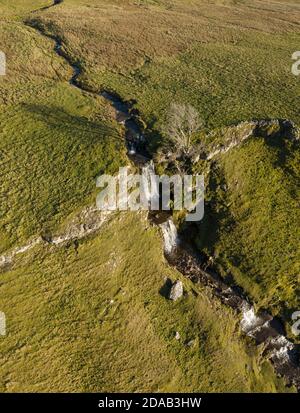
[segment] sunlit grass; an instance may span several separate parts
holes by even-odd
[[[239,337],[236,315],[212,297],[208,297],[206,291],[194,285],[168,266],[162,256],[161,240],[155,228],[149,228],[144,216],[124,213],[114,218],[102,228],[99,235],[93,239],[80,243],[77,254],[73,245],[66,248],[42,248],[24,257],[9,271],[2,274],[0,292],[1,309],[6,314],[8,335],[0,340],[2,359],[0,371],[0,390],[5,391],[75,391],[79,392],[152,391],[202,392],[261,391],[284,391],[283,383],[275,379],[270,364],[260,362],[253,347]],[[159,294],[167,276],[172,279],[182,279],[187,296],[174,303]],[[175,339],[176,330],[180,335],[180,340]]]

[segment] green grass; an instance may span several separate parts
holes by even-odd
[[[298,98],[300,90],[298,78],[291,73],[291,54],[298,49],[300,32],[295,20],[299,9],[295,3],[287,13],[284,5],[270,6],[272,13],[268,13],[260,3],[252,7],[246,2],[236,2],[232,9],[219,4],[213,7],[202,1],[195,2],[177,1],[172,4],[163,0],[144,7],[133,2],[87,2],[83,0],[67,0],[60,6],[38,15],[41,22],[48,28],[49,32],[58,34],[63,39],[66,52],[74,59],[79,60],[83,69],[82,82],[98,91],[102,87],[114,90],[127,99],[135,99],[139,110],[151,129],[159,131],[172,101],[189,103],[196,107],[206,122],[208,128],[218,127],[257,117],[285,117],[299,123]],[[80,23],[83,15],[85,24]]]
[[[0,79],[1,90],[0,99],[0,133],[1,173],[3,177],[0,186],[1,205],[0,220],[0,250],[5,250],[17,242],[22,243],[28,238],[47,229],[54,228],[73,211],[94,200],[96,175],[105,172],[114,173],[125,160],[125,146],[121,131],[114,121],[110,110],[102,99],[84,93],[68,84],[71,71],[64,61],[53,52],[53,42],[42,37],[33,30],[13,22],[12,27],[8,24],[3,24],[0,48],[7,53],[8,75]],[[14,36],[16,46],[10,42]]]
[[[299,305],[299,264],[300,260],[299,239],[299,163],[300,159],[299,145],[283,138],[252,138],[241,146],[219,157],[216,166],[211,170],[205,218],[199,229],[199,247],[214,257],[224,276],[232,274],[236,282],[261,306],[271,309],[275,314],[287,312],[288,317]]]
[[[262,362],[252,346],[239,336],[236,316],[203,289],[195,286],[167,265],[162,255],[161,241],[156,229],[149,227],[143,215],[122,214],[109,221],[95,238],[80,243],[77,255],[72,244],[67,248],[42,247],[21,258],[11,270],[2,274],[0,290],[1,310],[6,313],[8,335],[0,340],[2,359],[0,370],[0,390],[9,392],[46,391],[108,392],[123,391],[175,391],[179,392],[202,391],[206,392],[257,391],[287,391],[283,383],[275,378],[270,365]],[[167,276],[173,279],[182,279],[187,296],[173,303],[159,294]],[[175,340],[175,331],[180,333],[180,341]],[[192,340],[192,345],[186,345]]]
[[[115,173],[122,160],[123,143],[120,136],[110,123],[95,119],[70,112],[70,105],[66,112],[62,100],[56,105],[48,101],[46,105],[39,102],[24,105],[16,109],[5,110],[0,116],[3,129],[1,136],[2,172],[6,177],[0,186],[1,196],[6,201],[2,206],[0,221],[1,229],[1,249],[5,249],[16,241],[21,242],[46,228],[54,228],[76,208],[94,201],[96,184],[95,179],[97,175],[104,172],[109,173]],[[88,98],[83,98],[74,89],[74,99],[82,112],[87,102]],[[60,89],[56,90],[58,99],[64,92],[69,93],[69,89],[62,85]],[[20,131],[11,141],[11,137],[14,130]],[[94,106],[95,102],[91,101],[90,110]]]
[[[50,32],[60,36],[70,57],[79,59],[83,69],[81,83],[98,90],[103,87],[116,91],[126,99],[136,99],[136,105],[147,124],[150,143],[162,139],[161,130],[171,102],[192,104],[199,111],[208,131],[255,118],[286,118],[300,124],[298,105],[300,89],[299,79],[291,73],[291,55],[299,46],[300,31],[295,19],[299,11],[298,5],[290,2],[279,2],[264,7],[261,3],[237,2],[218,2],[213,8],[205,2],[176,1],[172,5],[165,1],[135,3],[112,1],[109,6],[106,2],[88,3],[83,0],[68,0],[61,7],[40,15],[40,23]],[[207,234],[210,251],[216,251],[223,274],[232,271],[235,279],[258,304],[279,312],[297,307],[299,258],[297,251],[297,185],[295,181],[299,174],[298,149],[289,150],[287,155],[276,153],[281,150],[257,141],[225,157],[221,164],[223,178],[230,187],[226,220],[218,211],[224,207],[218,204],[218,194],[213,195],[217,203],[216,210],[207,219],[213,220],[218,228],[218,234]],[[276,164],[276,157],[286,156],[294,161],[292,174],[289,166]],[[243,182],[238,191],[232,185],[236,180]],[[86,26],[79,25],[81,15],[85,16]]]
[[[158,139],[170,102],[194,104],[204,119],[209,130],[254,117],[287,117],[299,124],[299,79],[290,74],[292,53],[299,48],[298,5],[292,2],[274,2],[262,7],[261,2],[229,1],[185,1],[71,0],[42,12],[28,14],[52,2],[35,0],[12,2],[0,0],[0,50],[7,54],[8,74],[0,79],[0,157],[1,169],[0,252],[43,232],[63,228],[74,214],[84,206],[95,202],[95,176],[101,172],[112,173],[126,161],[122,129],[116,124],[111,108],[102,98],[81,92],[67,83],[73,73],[68,64],[53,52],[54,43],[23,23],[29,19],[38,19],[48,32],[62,37],[65,52],[84,69],[80,82],[96,91],[104,87],[115,91],[125,98],[133,98],[149,128],[147,136]],[[188,296],[173,304],[158,293],[166,278],[182,278],[163,260],[161,241],[155,228],[148,228],[143,216],[121,215],[107,224],[94,238],[80,242],[77,255],[74,244],[58,249],[42,246],[18,258],[17,262],[1,273],[0,296],[1,310],[6,313],[8,335],[0,340],[2,359],[0,370],[0,390],[9,392],[26,391],[257,391],[288,391],[282,381],[275,378],[271,366],[239,332],[238,317],[212,297],[206,290],[183,279]],[[276,145],[257,138],[220,158],[211,175],[209,198],[211,204],[206,213],[198,241],[201,248],[216,255],[216,263],[223,276],[232,276],[258,304],[279,313],[299,307],[299,260],[297,249],[299,150],[286,143]],[[216,185],[226,183],[229,189],[226,193]],[[175,331],[180,332],[181,340],[175,341]],[[194,344],[190,347],[184,344],[191,339]]]
[[[20,19],[29,12],[35,11],[50,5],[54,2],[51,0],[15,0],[12,2],[9,0],[0,0],[1,19],[8,19],[10,20],[14,18],[16,19]]]
[[[297,102],[300,91],[298,79],[290,73],[290,55],[297,47],[299,40],[291,36],[280,37],[254,34],[241,41],[236,45],[224,44],[219,41],[209,45],[196,46],[190,51],[148,64],[137,70],[124,82],[120,76],[106,71],[100,80],[107,87],[120,92],[126,98],[136,98],[138,102],[137,106],[146,121],[154,131],[161,131],[167,113],[172,102],[182,102],[191,104],[198,110],[208,129],[237,123],[241,121],[256,118],[287,118],[299,123],[299,113],[297,109]],[[269,48],[273,49],[270,58],[266,58]]]

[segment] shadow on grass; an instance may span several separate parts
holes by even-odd
[[[62,131],[71,135],[76,131],[76,134],[84,135],[85,139],[89,139],[93,143],[97,137],[105,140],[107,139],[111,140],[112,138],[115,142],[122,143],[122,138],[118,134],[114,128],[102,123],[90,120],[82,116],[75,116],[68,113],[61,108],[52,106],[48,106],[29,104],[24,104],[25,109],[32,114],[39,120],[46,123],[49,128]]]
[[[173,284],[171,279],[167,278],[163,286],[160,288],[159,293],[161,296],[167,299],[169,298],[171,290]]]

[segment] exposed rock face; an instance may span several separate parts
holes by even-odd
[[[179,280],[176,280],[172,286],[169,297],[169,299],[175,301],[180,298],[182,297],[183,293],[183,285],[181,281]]]
[[[17,255],[22,254],[28,251],[33,248],[37,245],[41,243],[43,241],[41,237],[38,237],[28,242],[27,244],[20,247],[17,247],[5,254],[0,256],[0,269],[5,267],[13,262],[13,260]]]
[[[246,303],[243,306],[242,310],[242,314],[243,316],[241,322],[241,328],[243,332],[252,337],[255,337],[256,333],[262,329],[262,327],[268,326],[268,322],[273,318],[269,315],[261,316],[257,316],[255,313],[254,308]]]
[[[290,384],[294,384],[299,390],[300,386],[299,350],[296,345],[289,341],[284,335],[284,331],[281,325],[281,323],[266,312],[259,314],[260,315],[255,314],[254,308],[247,303],[244,303],[242,310],[241,328],[247,335],[255,339],[257,344],[264,344],[264,353],[272,362],[278,374],[287,378]]]
[[[248,121],[242,122],[236,126],[229,127],[224,132],[224,142],[221,144],[214,145],[206,156],[206,160],[212,160],[215,156],[226,153],[249,138],[253,137],[276,138],[282,136],[284,136],[294,141],[299,140],[300,131],[294,123],[288,120],[270,119],[271,120]],[[212,138],[215,131],[214,131],[211,136]]]
[[[90,235],[99,230],[102,225],[106,222],[108,217],[111,213],[111,211],[99,211],[95,206],[88,206],[81,211],[70,223],[66,229],[61,233],[54,236],[44,236],[33,239],[23,246],[17,247],[5,254],[0,256],[0,269],[5,267],[13,262],[13,260],[17,255],[22,254],[32,249],[39,244],[45,242],[48,244],[57,245],[57,246],[74,240],[78,240]]]
[[[178,245],[178,236],[176,227],[172,219],[168,219],[168,220],[160,225],[161,230],[162,230],[164,241],[164,249],[167,254],[170,254],[174,248]]]
[[[299,391],[300,385],[299,346],[289,341],[285,336],[285,332],[282,323],[267,312],[263,311],[256,313],[253,306],[248,302],[241,290],[236,287],[230,287],[209,267],[203,271],[201,261],[197,255],[185,250],[186,244],[185,240],[181,239],[180,246],[175,249],[172,254],[168,256],[169,263],[175,267],[186,277],[195,283],[200,283],[205,286],[226,305],[235,310],[237,314],[241,314],[241,330],[247,335],[255,340],[256,344],[262,346],[264,356],[272,361],[276,374],[284,377],[290,385],[295,385]],[[171,292],[168,297],[171,299]]]
[[[53,237],[49,241],[50,244],[58,245],[76,239],[81,239],[97,231],[103,224],[111,213],[111,211],[99,211],[95,206],[89,206],[82,210],[79,215],[74,218],[74,219],[68,227],[64,232]]]

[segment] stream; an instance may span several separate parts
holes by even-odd
[[[265,357],[271,360],[275,370],[278,375],[285,378],[287,383],[295,386],[300,392],[299,346],[292,343],[286,338],[283,323],[279,319],[273,318],[268,312],[255,313],[254,308],[240,288],[227,285],[221,277],[204,261],[202,256],[189,239],[188,230],[179,235],[170,214],[149,212],[149,219],[153,225],[159,226],[164,240],[164,254],[169,264],[175,268],[194,283],[199,283],[210,289],[214,295],[220,299],[223,304],[232,308],[241,318],[240,328],[243,333],[253,338],[257,345],[262,345]],[[155,172],[155,167],[150,155],[145,148],[145,138],[137,120],[137,115],[132,109],[132,102],[123,102],[120,97],[109,91],[103,90],[99,93],[115,110],[117,121],[124,126],[127,151],[128,157],[142,172],[149,180]],[[54,36],[46,34],[40,29],[34,19],[25,24],[36,29],[41,34],[55,41],[54,50],[60,57],[64,58],[73,69],[73,74],[70,80],[70,84],[85,92],[98,94],[85,89],[77,80],[81,73],[80,68],[72,63],[62,48],[62,41]],[[48,9],[63,2],[63,0],[56,0]]]

